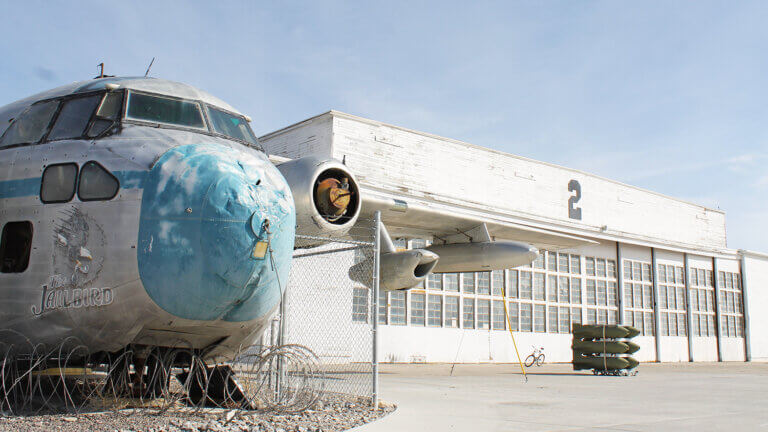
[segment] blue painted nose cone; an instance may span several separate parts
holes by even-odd
[[[138,255],[139,271],[145,290],[158,306],[175,316],[196,320],[246,321],[258,318],[267,313],[279,302],[281,291],[287,281],[294,239],[295,215],[292,198],[285,180],[263,154],[248,153],[218,145],[188,145],[173,149],[160,158],[148,175],[142,200]]]

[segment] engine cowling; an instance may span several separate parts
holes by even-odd
[[[297,234],[309,235],[338,236],[346,234],[358,219],[361,208],[360,188],[353,174],[340,162],[334,159],[322,159],[315,157],[304,157],[279,164],[277,168],[285,178],[291,188],[295,203],[296,213]]]
[[[381,253],[380,278],[380,289],[387,291],[409,289],[423,282],[431,272],[437,263],[439,258],[436,254],[424,249],[385,252]],[[349,273],[351,279],[370,287],[372,279],[372,257],[367,257],[367,259],[351,267]]]

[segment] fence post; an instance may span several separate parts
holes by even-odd
[[[379,285],[380,271],[381,217],[381,211],[376,211],[374,215],[374,254],[372,279],[373,291],[373,298],[372,303],[373,307],[372,316],[372,391],[372,405],[374,410],[379,409],[379,393],[378,370],[378,314],[379,304],[378,306],[380,283]]]

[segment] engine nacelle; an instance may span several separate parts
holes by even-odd
[[[380,255],[381,262],[379,275],[380,279],[380,289],[387,291],[398,290],[411,288],[423,282],[438,262],[439,257],[433,253],[424,249],[415,249],[402,251],[385,252]],[[370,287],[372,280],[372,256],[351,267],[349,273],[351,279]]]
[[[310,156],[289,161],[276,166],[289,184],[295,201],[297,234],[309,235],[338,236],[346,234],[358,219],[361,208],[361,200],[359,186],[354,176],[342,163],[334,159],[322,159]]]

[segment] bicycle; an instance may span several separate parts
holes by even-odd
[[[531,367],[534,363],[538,366],[540,366],[544,363],[545,357],[544,351],[544,347],[538,348],[538,349],[534,346],[532,346],[534,350],[526,359],[524,363],[526,367]]]

